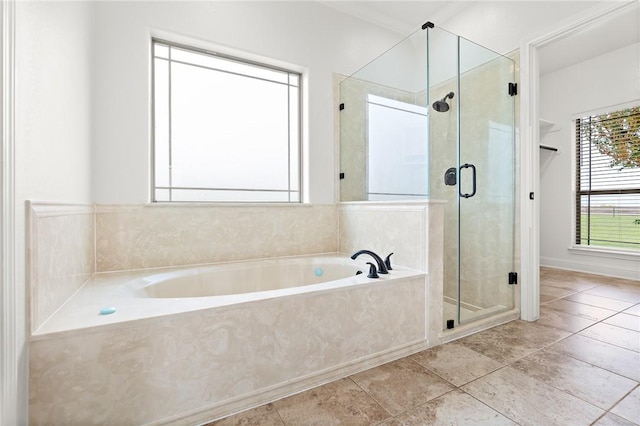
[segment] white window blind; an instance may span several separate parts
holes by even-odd
[[[583,117],[576,120],[576,244],[584,246],[600,246],[640,250],[640,106],[598,115]]]

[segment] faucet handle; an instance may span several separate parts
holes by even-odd
[[[370,265],[369,274],[366,276],[369,278],[379,278],[379,276],[377,272],[377,268],[375,264],[370,262],[367,262],[368,265]]]
[[[390,257],[394,254],[393,252],[388,255],[387,256],[384,261],[385,265],[387,269],[388,270],[392,270]]]

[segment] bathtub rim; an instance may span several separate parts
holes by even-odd
[[[363,274],[345,279],[300,287],[290,294],[279,294],[289,289],[284,289],[256,292],[251,294],[272,293],[262,297],[257,297],[247,300],[224,303],[213,305],[206,305],[209,299],[225,297],[223,296],[204,297],[192,299],[201,299],[201,306],[183,307],[172,312],[158,312],[154,314],[140,315],[119,320],[109,315],[101,316],[94,313],[93,318],[102,318],[103,322],[95,324],[77,326],[73,324],[72,328],[51,327],[50,320],[69,313],[64,310],[72,310],[78,307],[73,305],[81,295],[90,292],[93,287],[105,291],[114,286],[123,287],[124,281],[117,284],[101,281],[112,279],[122,280],[127,276],[135,275],[139,277],[151,274],[155,271],[163,271],[189,269],[196,267],[219,265],[260,262],[266,262],[296,258],[338,257],[344,260],[350,259],[346,253],[329,253],[234,261],[195,265],[140,269],[136,270],[96,273],[38,328],[30,333],[28,342],[59,338],[79,333],[97,333],[109,329],[122,329],[138,325],[143,326],[146,322],[157,321],[161,317],[172,317],[198,315],[201,310],[214,309],[223,311],[234,309],[239,305],[248,306],[279,297],[304,297],[327,291],[345,291],[367,285],[372,286],[380,286],[396,280],[422,278],[427,283],[427,272],[398,266],[394,266],[393,274],[376,279],[369,279]],[[190,298],[177,298],[157,299],[136,297],[128,293],[127,298],[140,301],[161,302],[156,304],[167,304]],[[356,282],[346,285],[336,285],[348,279]],[[96,305],[92,312],[97,312]]]

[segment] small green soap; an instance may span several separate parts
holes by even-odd
[[[104,307],[100,309],[100,315],[107,315],[116,312],[116,308],[114,307]]]

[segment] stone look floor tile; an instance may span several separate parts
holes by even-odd
[[[605,297],[626,301],[634,303],[640,303],[640,291],[635,290],[629,286],[615,286],[608,285],[604,286],[601,286],[586,290],[585,293]]]
[[[620,313],[604,320],[605,323],[613,325],[635,331],[640,333],[640,317],[630,314],[624,313]]]
[[[630,314],[633,315],[640,316],[640,304],[637,304],[632,307],[624,311],[624,313]]]
[[[631,307],[635,303],[599,296],[587,293],[576,293],[571,295],[564,297],[564,299],[588,305],[602,308],[611,310],[620,311]]]
[[[589,425],[601,416],[605,411],[542,382],[532,378],[511,367],[505,367],[466,385],[461,388],[490,407],[522,425]]]
[[[545,285],[571,290],[575,292],[579,292],[588,290],[596,287],[599,285],[596,283],[583,282],[572,278],[559,278],[555,277],[553,278],[545,279],[544,282]]]
[[[504,365],[496,361],[470,349],[461,344],[455,343],[446,344],[412,355],[411,359],[432,371],[456,386],[460,386],[499,368]]]
[[[559,299],[546,304],[544,307],[560,311],[594,321],[600,321],[616,314],[616,311],[601,308],[567,300],[563,299]]]
[[[580,332],[579,335],[585,336],[594,339],[621,347],[638,352],[640,352],[640,332],[616,326],[606,323],[598,323]]]
[[[541,298],[544,294],[544,296],[552,297],[554,299],[563,298],[575,294],[575,291],[568,289],[559,287],[555,287],[547,285],[540,285],[540,292]]]
[[[273,403],[285,424],[303,425],[312,425],[343,424],[347,425],[358,424],[373,424],[381,422],[389,417],[388,413],[365,392],[350,379],[344,378],[327,384],[277,401]]]
[[[511,366],[516,369],[537,380],[541,381],[601,408],[608,410],[614,405],[632,389],[636,386],[636,382],[595,366],[559,353],[543,350],[519,360]]]
[[[397,417],[398,424],[405,425],[414,425],[418,426],[425,425],[497,425],[516,425],[514,422],[467,394],[459,390],[455,390],[428,402],[412,410],[405,412]]]
[[[638,423],[631,422],[626,420],[611,413],[607,413],[596,422],[592,426],[637,426]]]
[[[382,422],[375,425],[376,426],[402,426],[402,423],[398,421],[395,417],[392,417]]]
[[[542,307],[545,304],[558,299],[558,298],[541,294],[539,297],[540,303]]]
[[[245,425],[249,426],[254,425],[266,425],[271,426],[284,425],[273,405],[274,404],[267,404],[226,418],[207,424],[203,426],[236,426]]]
[[[501,363],[509,363],[514,361],[561,339],[570,335],[570,333],[562,330],[534,323],[517,320],[461,339],[458,342],[471,349]]]
[[[545,306],[541,306],[540,311],[540,317],[537,321],[538,324],[549,326],[557,328],[574,333],[584,329],[596,323],[596,321],[569,314],[569,313],[548,308]]]
[[[357,374],[351,377],[356,383],[370,395],[385,409],[393,415],[395,415],[428,401],[454,389],[451,385],[433,373],[417,363],[407,358],[403,358]]]
[[[550,346],[549,349],[586,362],[636,381],[640,381],[640,353],[626,349],[576,334]]]
[[[634,390],[615,406],[611,410],[612,413],[627,420],[631,421],[635,423],[640,423],[640,387],[636,387],[636,389]]]

